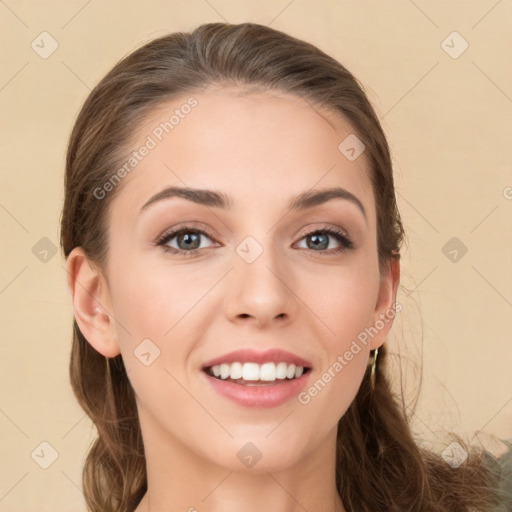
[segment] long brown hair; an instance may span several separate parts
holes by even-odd
[[[346,119],[364,145],[376,203],[378,255],[381,268],[393,258],[399,258],[404,232],[396,202],[390,151],[380,123],[360,83],[344,66],[312,45],[266,26],[250,23],[237,24],[209,23],[200,26],[191,33],[173,33],[151,41],[124,58],[102,79],[87,98],[78,116],[69,141],[66,164],[64,204],[61,221],[61,246],[66,259],[73,248],[81,245],[91,261],[102,267],[108,250],[106,216],[110,202],[121,188],[122,183],[99,200],[94,192],[109,180],[126,159],[135,130],[151,110],[176,96],[199,91],[212,84],[277,90],[297,95]],[[467,511],[470,505],[486,512],[497,499],[493,474],[484,463],[483,453],[454,437],[470,454],[460,467],[452,467],[439,455],[420,447],[413,437],[404,403],[395,396],[383,370],[389,356],[385,343],[378,351],[374,390],[370,385],[370,368],[366,372],[356,398],[338,423],[336,481],[339,494],[347,511]],[[132,512],[148,488],[143,444],[134,395],[121,356],[106,359],[90,345],[80,331],[75,320],[70,365],[71,384],[78,401],[97,427],[98,436],[88,454],[83,471],[83,490],[88,507],[93,512]]]

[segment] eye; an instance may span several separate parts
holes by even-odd
[[[340,246],[329,251],[329,254],[337,254],[351,249],[355,246],[348,235],[340,229],[327,226],[325,228],[313,231],[305,235],[301,240],[305,239],[309,239],[306,248],[312,249],[316,252],[325,252],[329,247],[329,238],[333,238],[339,242]]]
[[[166,233],[157,241],[157,245],[162,246],[163,250],[167,252],[177,253],[179,252],[187,256],[195,254],[200,250],[201,238],[204,237],[211,239],[207,233],[196,228],[183,227],[167,233]],[[170,244],[175,238],[177,247]]]
[[[195,228],[185,226],[166,233],[156,241],[156,245],[161,246],[164,251],[175,254],[179,253],[186,256],[192,256],[198,253],[202,249],[200,246],[202,237],[213,240],[205,231]],[[313,231],[303,236],[301,240],[308,240],[306,249],[310,249],[319,253],[326,253],[325,255],[337,254],[352,249],[354,245],[348,234],[337,228],[327,226],[324,228]],[[336,240],[340,246],[336,248],[332,248],[328,251],[330,243],[330,238]]]

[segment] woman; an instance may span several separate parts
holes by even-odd
[[[359,83],[341,64],[309,44],[259,24],[212,24],[202,25],[191,34],[177,33],[156,39],[124,58],[104,77],[85,102],[74,127],[68,149],[61,239],[75,315],[70,377],[77,399],[96,425],[99,436],[87,457],[83,477],[84,496],[91,511],[159,512],[164,510],[235,511],[446,511],[488,510],[496,500],[492,476],[479,455],[458,440],[459,464],[451,464],[416,445],[404,411],[383,374],[387,356],[385,341],[401,305],[396,303],[403,229],[396,203],[390,154],[382,128]]]

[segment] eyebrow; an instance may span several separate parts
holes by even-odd
[[[233,203],[230,198],[221,192],[204,189],[199,189],[170,186],[152,196],[142,207],[140,213],[144,212],[152,205],[158,202],[175,197],[182,198],[204,206],[225,209],[232,209]],[[335,198],[347,200],[356,205],[362,213],[367,222],[366,211],[361,201],[353,194],[347,190],[341,187],[334,187],[325,189],[308,191],[300,194],[289,203],[288,208],[291,211],[299,211],[314,207],[325,203]]]

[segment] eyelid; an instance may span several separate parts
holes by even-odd
[[[340,226],[335,225],[324,222],[325,223],[311,223],[306,226],[300,230],[297,236],[301,237],[301,238],[305,236],[310,235],[319,231],[325,231],[334,230],[341,233],[348,238],[352,239],[349,234],[346,229],[345,229]],[[310,227],[313,225],[318,227]]]
[[[212,228],[206,227],[203,223],[196,221],[185,221],[163,231],[156,239],[157,241],[165,238],[171,234],[177,235],[181,230],[185,231],[189,230],[201,233],[213,239],[218,236]],[[212,232],[212,234],[209,233]]]

